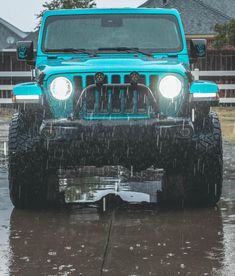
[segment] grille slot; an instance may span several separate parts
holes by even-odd
[[[130,86],[130,88],[127,88],[124,93],[125,105],[125,111],[129,113],[132,113],[134,110],[134,104],[135,100],[134,97],[134,93],[136,96],[136,92],[135,94],[133,90]]]
[[[107,89],[106,88],[102,89],[104,88],[100,89],[100,91],[98,91],[99,95],[99,106],[100,108],[99,107],[100,112],[108,112],[108,108],[109,94]]]
[[[86,108],[88,112],[93,112],[97,109],[95,108],[96,106],[96,92],[95,94],[92,90],[91,93],[89,90],[87,94],[86,92],[85,104],[86,102]]]

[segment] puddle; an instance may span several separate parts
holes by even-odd
[[[157,192],[162,190],[162,185],[163,171],[150,169],[139,174],[133,174],[124,168],[117,166],[107,167],[102,169],[91,167],[85,167],[77,171],[76,170],[70,171],[60,171],[59,176],[59,183],[60,191],[65,193],[65,203],[90,203],[97,202],[109,195],[116,196],[130,203],[138,203],[142,202],[153,203],[157,203]]]

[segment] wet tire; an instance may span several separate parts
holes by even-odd
[[[30,119],[26,114],[18,113],[13,115],[9,131],[9,190],[11,201],[16,208],[29,209],[41,207],[45,207],[48,203],[47,193],[48,187],[48,178],[49,174],[46,168],[46,160],[40,144],[40,141],[37,130],[32,128],[32,125],[36,126],[37,122]]]
[[[203,133],[201,133],[194,137],[194,144],[192,153],[191,158],[188,162],[188,166],[185,167],[184,192],[184,198],[186,203],[207,206],[214,206],[219,200],[221,196],[222,191],[223,175],[223,158],[222,141],[221,130],[219,121],[218,117],[216,113],[210,112],[208,120],[204,127],[208,130]]]

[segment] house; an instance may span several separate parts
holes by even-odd
[[[225,0],[221,1],[215,0],[148,0],[143,4],[139,7],[156,8],[162,7],[167,8],[174,8],[178,10],[181,14],[182,20],[184,25],[185,31],[187,38],[195,38],[197,37],[211,39],[215,36],[214,28],[216,24],[222,24],[229,21],[233,18],[235,18],[235,0]]]
[[[10,98],[11,94],[10,86],[23,81],[28,81],[32,78],[26,78],[14,77],[8,72],[13,71],[29,71],[31,68],[24,62],[19,62],[16,57],[16,42],[20,40],[26,40],[30,34],[19,29],[3,19],[4,18],[0,18],[0,98]]]
[[[29,69],[29,67],[25,64],[27,63],[18,62],[16,58],[16,51],[15,53],[16,46],[16,42],[20,40],[27,40],[27,37],[32,33],[25,32],[14,26],[2,18],[0,18],[0,67],[0,71],[24,71]],[[3,83],[1,79],[0,78],[1,83]]]
[[[11,45],[15,44],[15,42],[19,40],[23,40],[27,37],[28,33],[22,31],[8,22],[6,21],[2,18],[0,18],[0,52],[3,48],[4,49],[11,47]]]
[[[214,38],[216,34],[214,29],[216,24],[222,24],[231,20],[231,19],[235,19],[235,0],[162,0],[148,0],[139,7],[154,8],[176,8],[181,14],[182,19],[186,35],[188,41],[193,38],[206,38],[208,43],[208,50],[207,58],[199,61],[196,65],[200,70],[235,70],[235,47],[226,47],[221,50],[215,49],[213,44]]]

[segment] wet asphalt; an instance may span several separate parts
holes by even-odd
[[[107,208],[106,212],[95,206],[82,207],[78,205],[69,205],[57,210],[48,210],[26,211],[14,209],[10,201],[8,193],[8,180],[7,163],[3,156],[0,160],[0,276],[9,275],[29,276],[34,275],[78,275],[93,276],[109,275],[113,276],[184,275],[216,275],[235,276],[235,146],[224,141],[224,172],[223,195],[217,207],[213,208],[180,208],[172,207],[166,208],[156,205],[117,205],[113,208]],[[0,130],[4,123],[0,123]]]

